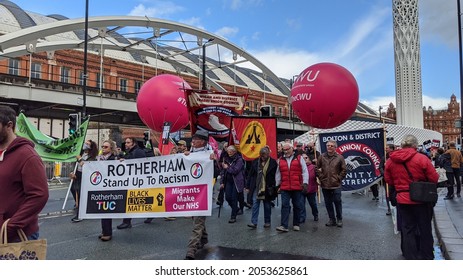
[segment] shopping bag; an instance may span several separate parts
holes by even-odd
[[[3,223],[1,228],[0,237],[0,260],[46,260],[47,243],[45,239],[33,240],[28,240],[27,237],[22,229],[19,229],[18,232],[21,242],[8,243],[7,234],[7,226],[9,219]]]
[[[446,172],[444,168],[438,167],[437,169],[436,167],[436,172],[439,174],[438,183],[444,182],[448,180],[447,175],[446,177]]]

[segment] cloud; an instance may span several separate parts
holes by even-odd
[[[290,18],[286,20],[286,24],[290,29],[295,30],[300,29],[302,27],[302,23],[301,19]]]
[[[446,0],[447,1],[424,0],[420,0],[418,6],[419,4],[420,32],[421,39],[432,43],[441,42],[449,48],[458,48],[458,27],[457,6],[456,1]]]
[[[244,7],[246,8],[247,7],[252,7],[261,5],[264,2],[261,0],[248,0],[244,1],[240,0],[226,0],[225,3],[225,5],[229,7],[230,9],[235,11],[238,10],[239,10]]]
[[[144,4],[140,4],[133,8],[129,13],[130,16],[144,16],[160,18],[180,12],[184,10],[184,7],[175,4],[171,2],[156,1],[147,8]]]
[[[311,53],[306,51],[300,50],[276,49],[269,49],[265,50],[248,50],[249,54],[250,53],[275,73],[278,77],[285,78],[289,79],[296,75],[300,74],[304,69],[313,64],[319,62],[324,59],[317,53]],[[251,67],[248,65],[243,64],[243,67],[248,67],[257,70],[255,67]]]
[[[383,106],[382,112],[386,112],[385,111],[391,102],[396,108],[396,101],[395,96],[378,96],[370,99],[361,99],[360,102],[368,106],[374,110],[378,112],[379,106]],[[423,106],[427,108],[430,106],[435,110],[446,110],[450,101],[450,96],[446,98],[445,97],[439,98],[423,95]]]
[[[239,31],[239,28],[235,27],[223,27],[218,30],[214,32],[216,34],[223,37],[228,39],[235,36]]]
[[[346,56],[350,54],[360,47],[362,47],[362,44],[369,39],[370,35],[371,36],[375,34],[372,34],[378,32],[379,26],[383,24],[387,19],[390,15],[390,11],[386,8],[382,8],[378,9],[375,9],[369,14],[364,18],[355,23],[354,23],[352,31],[348,35],[340,50],[339,55],[341,57]]]

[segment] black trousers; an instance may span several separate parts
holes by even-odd
[[[400,225],[402,236],[401,234],[402,240],[401,240],[404,257],[408,260],[433,260],[434,258],[433,250],[434,240],[432,234],[432,224],[433,206],[430,204],[398,204],[398,210],[400,211],[401,219],[401,225]]]

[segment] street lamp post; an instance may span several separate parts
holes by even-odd
[[[462,51],[462,46],[461,21],[461,17],[460,0],[457,0],[458,26],[459,49],[459,59],[460,79],[460,124],[463,124],[463,76],[462,78],[463,72]],[[463,141],[463,130],[460,125],[460,139],[462,139]]]
[[[206,77],[206,45],[210,42],[214,40],[214,38],[210,38],[209,40],[202,45],[202,82],[202,90],[207,90]]]
[[[84,43],[84,57],[83,72],[84,70],[83,77],[83,84],[82,86],[83,94],[82,118],[86,119],[86,101],[87,81],[87,75],[88,45],[88,12],[89,0],[86,0],[85,12]]]

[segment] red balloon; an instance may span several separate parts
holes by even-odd
[[[341,66],[333,63],[319,63],[306,68],[296,79],[291,90],[291,94],[292,106],[295,113],[305,124],[317,128],[325,129],[337,127],[342,124],[350,118],[356,110],[359,99],[359,92],[357,83],[354,77],[348,70]]]
[[[169,132],[175,132],[187,126],[189,121],[188,111],[185,98],[185,89],[191,89],[190,85],[179,76],[168,74],[164,74],[153,77],[144,83],[139,92],[137,98],[137,108],[138,114],[144,124],[153,130],[161,133],[165,122],[170,122],[171,127]]]

